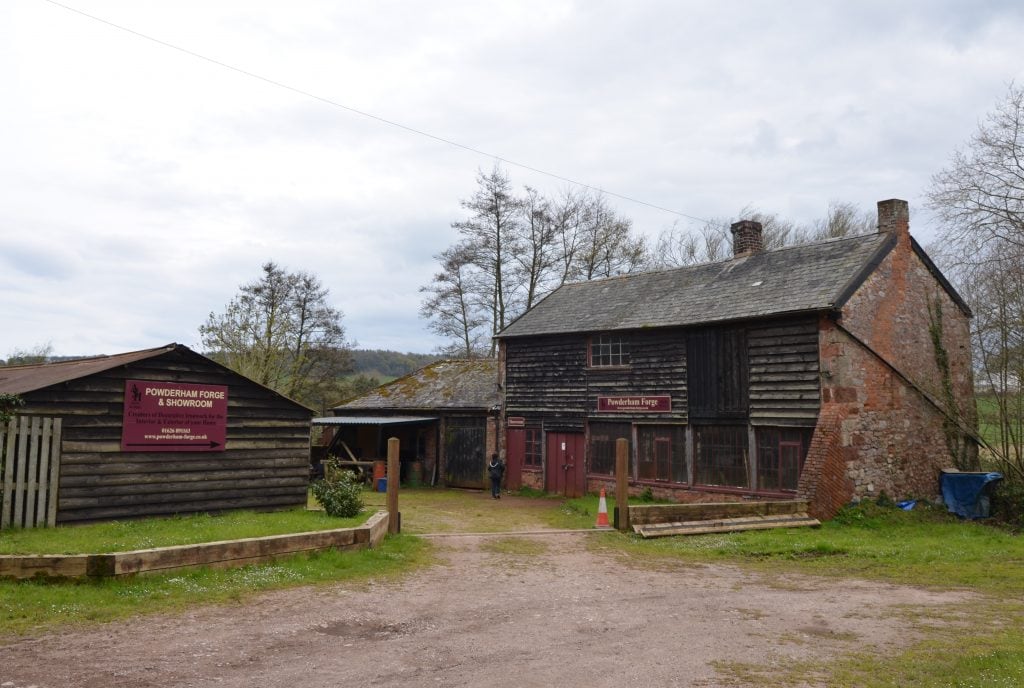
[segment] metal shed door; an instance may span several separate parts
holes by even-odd
[[[482,418],[447,418],[445,430],[445,482],[446,486],[483,489],[486,485],[486,420]]]

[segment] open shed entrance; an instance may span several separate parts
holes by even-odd
[[[391,437],[398,437],[400,445],[400,480],[405,483],[432,482],[432,474],[436,460],[436,439],[438,418],[423,416],[339,416],[314,418],[310,458],[310,470],[314,478],[323,476],[323,461],[332,456],[336,457],[342,466],[368,474],[374,461],[387,461],[387,440]]]

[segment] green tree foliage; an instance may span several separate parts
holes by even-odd
[[[13,417],[18,407],[24,405],[24,401],[19,395],[2,393],[0,396],[0,426],[5,426]]]
[[[236,371],[291,398],[317,409],[337,394],[338,379],[351,369],[351,359],[340,312],[328,303],[329,291],[314,274],[306,272],[290,272],[272,262],[262,265],[262,274],[259,279],[243,285],[222,313],[212,313],[199,329],[202,343],[209,356]]]

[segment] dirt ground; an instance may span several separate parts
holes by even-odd
[[[731,686],[728,664],[739,663],[781,668],[799,659],[825,660],[861,648],[890,652],[914,640],[903,615],[937,619],[965,597],[963,593],[931,591],[866,582],[838,582],[800,577],[772,580],[728,566],[634,565],[618,556],[587,549],[587,534],[504,535],[441,536],[433,539],[443,563],[397,582],[297,589],[268,593],[238,605],[202,607],[181,615],[150,616],[113,624],[17,640],[0,648],[0,687],[11,688],[218,686],[236,687],[435,686]]]

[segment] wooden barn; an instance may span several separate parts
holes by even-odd
[[[562,286],[499,333],[509,487],[528,485],[568,495],[591,491],[612,480],[616,440],[628,440],[632,489],[685,500],[716,498],[806,498],[814,514],[827,517],[851,500],[874,497],[936,496],[941,468],[971,464],[977,457],[968,307],[910,234],[906,201],[879,202],[879,232],[774,250],[764,250],[760,223],[746,221],[733,224],[735,256],[725,261]]]
[[[310,410],[177,343],[154,349],[53,363],[0,368],[0,393],[18,394],[25,402],[15,421],[15,428],[44,427],[39,418],[59,419],[60,433],[55,511],[57,524],[194,512],[210,512],[244,508],[282,508],[305,504],[309,479],[308,460]],[[26,466],[12,467],[14,460],[8,455],[5,490]],[[7,494],[6,507],[12,507],[14,499]]]
[[[314,419],[313,424],[322,431],[321,447],[315,460],[329,453],[341,459],[366,462],[385,458],[387,438],[396,437],[400,440],[402,481],[465,488],[482,488],[487,484],[485,463],[490,454],[497,451],[499,406],[498,369],[496,359],[438,361],[332,409],[333,416]]]

